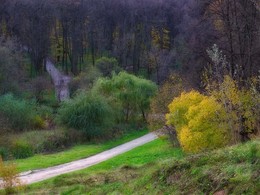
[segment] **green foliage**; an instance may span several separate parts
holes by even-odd
[[[194,153],[198,152],[202,150],[206,150],[218,148],[226,145],[229,139],[228,129],[228,125],[226,123],[226,114],[224,108],[212,97],[208,97],[201,94],[195,91],[192,91],[188,93],[182,93],[180,97],[174,99],[172,103],[169,106],[170,113],[167,116],[167,124],[172,125],[176,128],[179,140],[181,145],[185,151]]]
[[[82,92],[82,93],[78,95],[73,99],[66,102],[60,107],[59,113],[58,120],[64,125],[69,128],[74,128],[85,132],[88,137],[99,136],[104,135],[106,131],[110,128],[114,121],[112,108],[110,107],[105,98],[97,94],[90,93],[86,93]]]
[[[125,72],[121,72],[118,74],[113,74],[112,78],[102,78],[97,81],[93,89],[93,91],[100,93],[108,98],[112,104],[117,105],[122,108],[123,116],[125,121],[129,121],[131,116],[131,119],[138,118],[138,114],[142,114],[144,120],[146,117],[146,115],[149,109],[151,99],[155,94],[157,90],[156,85],[152,82],[148,80],[140,78]]]
[[[28,142],[18,139],[19,140],[14,140],[11,146],[11,152],[14,158],[19,159],[27,158],[32,156],[34,155],[33,146],[28,143]]]
[[[120,68],[116,59],[114,58],[102,57],[98,59],[97,60],[95,64],[96,66],[100,71],[102,73],[104,77],[111,76],[112,74],[112,72],[118,73],[120,70]]]
[[[1,159],[6,160],[8,158],[9,152],[9,151],[6,147],[0,146],[0,158],[3,158]]]
[[[38,105],[36,109],[37,113],[41,118],[46,120],[51,119],[54,117],[54,111],[52,107],[44,105]]]
[[[70,93],[74,96],[78,90],[88,90],[92,87],[94,83],[98,78],[102,76],[102,73],[96,67],[90,66],[87,70],[87,71],[80,73],[77,77],[73,78],[73,80],[69,83]]]
[[[38,103],[45,103],[49,100],[45,97],[48,97],[48,95],[53,89],[54,91],[53,86],[49,77],[47,76],[49,75],[41,75],[43,76],[38,76],[30,80],[31,87],[30,91]]]
[[[11,139],[18,139],[24,142],[28,142],[33,148],[34,153],[54,152],[64,148],[66,146],[70,145],[71,143],[69,142],[70,138],[66,133],[65,131],[57,130],[42,130],[38,131],[34,131],[26,132],[18,136]],[[70,140],[73,141],[75,140]]]
[[[48,152],[52,152],[60,150],[65,148],[72,144],[71,142],[75,141],[73,140],[69,140],[69,136],[68,138],[65,133],[54,133],[45,137],[41,143],[41,145],[39,145],[37,153]]]
[[[8,126],[7,128],[10,128],[16,130],[22,130],[27,129],[33,127],[34,119],[36,115],[35,106],[34,104],[29,102],[25,100],[21,100],[16,98],[12,95],[10,94],[6,94],[8,95],[0,96],[0,115]]]

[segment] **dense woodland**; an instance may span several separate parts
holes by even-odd
[[[98,1],[86,0],[11,0],[1,0],[0,7],[1,35],[6,38],[14,38],[19,41],[21,46],[28,48],[33,68],[40,75],[44,70],[44,60],[48,55],[55,59],[66,73],[77,75],[85,68],[86,60],[90,61],[94,66],[97,59],[102,56],[115,57],[123,69],[145,76],[161,84],[171,71],[175,71],[187,77],[194,87],[200,87],[200,79],[202,70],[210,63],[206,50],[216,43],[227,58],[228,66],[227,71],[237,80],[243,80],[257,74],[259,67],[260,54],[259,21],[259,2],[252,0],[241,0],[237,1],[227,0],[203,0],[199,1],[193,0],[137,0],[130,1],[112,0],[102,0]]]

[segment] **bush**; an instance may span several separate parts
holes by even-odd
[[[17,139],[19,140],[15,140],[12,144],[11,148],[11,152],[14,158],[19,159],[27,158],[33,156],[34,154],[33,146],[28,143],[28,142],[21,140]]]
[[[230,138],[229,133],[228,125],[226,122],[226,113],[223,107],[212,97],[205,96],[195,91],[192,91],[188,93],[184,93],[179,97],[174,99],[172,103],[169,106],[170,113],[166,115],[167,119],[167,123],[174,126],[177,132],[178,138],[181,145],[186,152],[191,152],[195,153],[200,151],[205,150],[213,149],[221,147],[227,144]]]
[[[114,104],[120,105],[123,113],[124,121],[128,122],[130,118],[132,119],[137,118],[140,113],[145,121],[146,119],[146,115],[150,107],[150,103],[151,99],[155,94],[157,90],[156,85],[151,81],[134,76],[125,72],[121,72],[117,75],[115,74],[110,78],[102,78],[97,81],[94,86],[93,90],[105,96],[112,101],[113,105]]]
[[[41,142],[40,149],[41,147],[42,151],[37,151],[38,153],[41,152],[53,152],[58,150],[63,149],[70,145],[71,143],[69,139],[69,137],[67,137],[65,133],[53,133],[43,138],[45,139]]]
[[[96,62],[96,66],[100,71],[104,77],[111,76],[112,74],[112,72],[118,73],[120,70],[120,68],[116,59],[114,58],[103,57],[99,58]]]
[[[43,75],[45,76],[39,76],[35,78],[30,81],[31,85],[31,90],[36,101],[40,103],[44,103],[46,101],[45,98],[45,94],[48,94],[52,89],[53,91],[53,85],[52,87],[51,80],[46,76],[48,75]]]
[[[0,117],[3,117],[6,122],[6,126],[7,124],[9,129],[10,128],[16,130],[24,130],[24,129],[33,127],[33,120],[36,114],[35,107],[36,106],[31,103],[27,102],[27,101],[14,98],[12,94],[6,94],[8,95],[0,96]]]
[[[78,90],[88,90],[92,87],[94,83],[98,78],[102,76],[102,75],[99,70],[95,67],[92,66],[88,68],[87,72],[84,72],[80,73],[77,77],[73,78],[73,79],[69,84],[70,93],[73,97],[75,95]]]
[[[0,182],[0,189],[3,188],[4,188],[6,194],[12,194],[15,192],[21,191],[22,189],[22,184],[19,178],[18,177],[18,172],[16,167],[14,164],[10,164],[6,165],[4,164],[1,157],[0,158],[0,178],[2,178],[2,182]]]
[[[24,143],[30,147],[31,147],[34,154],[41,153],[47,153],[59,151],[71,145],[76,143],[80,143],[85,140],[84,139],[83,133],[75,130],[73,131],[74,130],[67,131],[69,130],[51,129],[53,130],[43,130],[31,131],[18,134],[15,135],[13,134],[6,136],[6,143],[2,143],[3,147],[3,149],[7,148],[7,153],[9,150],[12,154],[13,145],[17,145],[17,141],[19,143]],[[10,147],[9,143],[13,143]],[[0,156],[1,154],[1,147],[0,149]],[[10,156],[9,154],[8,157]]]
[[[6,160],[8,158],[9,152],[7,148],[5,147],[0,146],[0,158],[3,158],[1,159]]]
[[[73,99],[68,101],[63,104],[60,109],[58,118],[59,122],[69,128],[74,128],[85,132],[88,137],[99,136],[104,135],[107,130],[113,125],[114,117],[112,109],[107,102],[106,99],[99,95],[91,93],[82,93],[78,95]]]

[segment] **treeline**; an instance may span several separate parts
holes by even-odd
[[[160,83],[167,77],[169,72],[174,71],[189,77],[189,79],[195,86],[199,86],[202,69],[210,62],[206,50],[216,43],[224,53],[228,64],[228,72],[234,79],[242,81],[254,75],[259,70],[260,50],[260,38],[259,34],[260,26],[260,19],[259,2],[251,0],[239,0],[235,1],[227,0],[204,0],[200,1],[192,0],[133,0],[129,1],[113,0],[18,0],[0,0],[0,34],[5,37],[16,37],[25,48],[29,51],[34,71],[40,75],[44,70],[44,59],[48,56],[52,56],[59,63],[67,74],[71,72],[77,76],[83,69],[86,63],[95,64],[97,58],[104,56],[115,57],[122,68],[137,74],[141,74]],[[218,70],[220,74],[227,74]]]

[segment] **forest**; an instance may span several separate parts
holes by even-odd
[[[175,71],[188,78],[194,87],[199,87],[201,71],[210,63],[206,50],[216,43],[228,60],[228,70],[234,78],[243,80],[257,74],[259,66],[259,2],[252,0],[233,1],[229,0],[204,0],[200,1],[190,0],[179,1],[175,0],[164,0],[156,1],[150,0],[134,1],[127,1],[111,0],[107,1],[75,0],[49,0],[45,1],[37,0],[14,0],[10,1],[2,0],[0,9],[1,25],[0,34],[5,38],[16,38],[20,45],[27,47],[32,64],[33,73],[40,74],[44,71],[44,59],[50,55],[62,68],[67,74],[71,73],[77,76],[85,67],[85,61],[89,60],[94,66],[98,57],[107,56],[116,58],[123,69],[134,73],[143,75],[154,80],[159,84],[163,82],[170,71]]]
[[[15,166],[6,168],[4,162],[14,162],[19,167],[17,172],[61,164],[93,155],[103,150],[90,149],[97,152],[75,157],[65,155],[69,150],[87,144],[102,144],[104,150],[123,143],[129,133],[132,140],[145,133],[160,130],[172,149],[179,148],[184,155],[200,154],[240,144],[259,148],[260,126],[260,0],[254,0],[40,0],[0,0],[0,177],[5,178],[6,170],[12,170]],[[64,157],[54,161],[50,158],[44,166],[31,163],[30,159],[42,155],[54,155],[60,152],[65,152]],[[249,194],[257,191],[257,184],[245,192]],[[6,188],[8,193],[15,192],[12,185]],[[197,191],[205,194],[216,192],[212,188],[208,191]],[[230,188],[232,193],[244,193]],[[252,156],[260,155],[252,149]],[[251,166],[259,166],[259,160]],[[23,166],[21,159],[28,164]],[[252,171],[252,175],[260,173]]]

